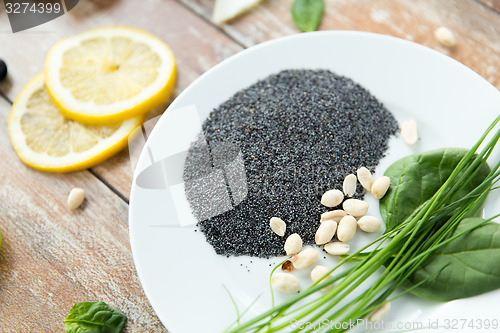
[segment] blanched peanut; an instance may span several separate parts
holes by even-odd
[[[354,237],[356,230],[357,226],[357,222],[355,218],[352,216],[347,216],[343,217],[339,223],[337,230],[337,237],[341,242],[345,242],[349,241]]]
[[[447,47],[453,47],[456,43],[456,41],[455,36],[451,30],[445,27],[441,27],[437,29],[436,29],[434,33],[434,35],[439,42],[443,45]]]
[[[365,231],[366,232],[376,232],[380,230],[382,225],[382,221],[377,218],[373,216],[363,216],[358,220],[357,224],[361,230]]]
[[[294,267],[297,269],[302,269],[307,267],[316,262],[319,256],[319,255],[318,251],[312,248],[308,248],[298,253],[296,259],[293,263]]]
[[[284,246],[284,250],[285,250],[287,255],[291,255],[299,253],[302,248],[302,240],[300,236],[296,233],[289,235],[285,242]]]
[[[337,206],[343,202],[344,196],[342,192],[340,190],[334,189],[335,190],[330,190],[324,193],[321,199],[321,204],[327,207],[333,207]]]
[[[312,270],[310,275],[313,282],[319,281],[321,279],[322,281],[331,277],[331,275],[324,276],[331,270],[326,267],[321,265],[316,265]],[[329,286],[322,289],[323,290],[329,289]]]
[[[335,234],[336,228],[337,228],[337,224],[338,223],[333,220],[327,220],[323,222],[322,222],[317,231],[315,235],[315,242],[320,245],[328,242],[332,239]]]
[[[367,316],[367,320],[374,323],[377,322],[379,322],[390,310],[390,303],[387,303],[376,309]]]
[[[362,167],[357,170],[357,176],[358,180],[363,187],[368,191],[370,191],[373,183],[373,178],[371,173],[366,167]]]
[[[70,209],[73,210],[77,209],[83,202],[85,199],[85,191],[81,188],[73,188],[70,192],[68,197],[67,200],[67,204]]]
[[[326,212],[321,215],[321,222],[323,222],[327,220],[333,220],[337,222],[339,222],[341,218],[347,215],[347,213],[343,210],[334,210],[332,211]]]
[[[342,242],[332,242],[324,245],[324,250],[328,253],[334,255],[340,255],[347,254],[350,248],[349,244]]]
[[[346,197],[352,197],[354,194],[356,190],[357,178],[354,174],[350,174],[346,176],[343,182],[343,191]]]
[[[414,120],[410,120],[402,123],[401,128],[401,133],[402,137],[406,144],[411,145],[415,144],[417,142],[418,138],[417,124]]]
[[[271,230],[277,234],[279,236],[283,237],[285,233],[286,229],[286,223],[281,219],[277,217],[272,217],[270,220],[270,224]]]
[[[273,275],[271,279],[271,283],[273,287],[277,290],[287,293],[297,293],[300,289],[300,282],[297,277],[293,275],[288,273],[278,272]]]
[[[386,176],[379,177],[381,178],[376,179],[371,188],[372,193],[376,199],[381,199],[386,193],[389,188],[390,184],[390,178]]]
[[[321,279],[327,273],[331,270],[326,267],[321,265],[318,265],[314,267],[311,272],[311,279],[314,283],[315,282]],[[329,276],[325,277],[328,278]]]
[[[369,208],[369,204],[365,202],[357,199],[349,199],[345,201],[344,200],[343,207],[344,211],[348,214],[357,217],[362,216],[366,214]]]

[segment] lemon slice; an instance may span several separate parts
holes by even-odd
[[[127,145],[127,138],[134,129],[141,124],[143,117],[136,117],[117,124],[107,125],[89,125],[70,120],[65,117],[53,102],[48,93],[44,83],[44,75],[40,74],[30,81],[23,89],[14,102],[8,120],[8,130],[10,139],[17,154],[23,162],[36,169],[53,172],[68,172],[81,170],[96,165],[119,151]]]
[[[55,103],[67,118],[90,124],[106,124],[119,122],[146,113],[166,100],[175,84],[176,67],[173,53],[165,43],[150,33],[131,27],[115,26],[94,29],[59,41],[50,50],[46,58],[45,71],[47,88]]]

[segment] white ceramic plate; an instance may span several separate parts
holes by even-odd
[[[179,170],[165,172],[165,161],[182,161],[185,152],[211,110],[238,91],[273,73],[284,69],[305,68],[325,68],[353,79],[369,90],[393,113],[399,122],[412,118],[419,124],[421,140],[413,147],[405,146],[398,137],[392,139],[387,157],[382,160],[376,172],[380,174],[394,161],[409,154],[435,148],[453,146],[470,147],[500,110],[500,93],[485,80],[461,64],[437,52],[417,44],[391,37],[369,33],[341,31],[332,31],[295,35],[267,42],[248,49],[222,62],[204,74],[183,92],[170,106],[152,131],[136,167],[131,195],[129,221],[131,244],[136,267],[145,292],[157,314],[171,333],[220,332],[235,319],[235,311],[224,286],[230,291],[240,310],[247,308],[261,293],[262,295],[248,313],[249,317],[269,308],[268,276],[271,264],[281,262],[281,257],[269,260],[245,257],[229,258],[216,255],[201,233],[194,231],[193,219],[185,201],[182,183],[177,179],[169,179],[165,182],[163,177],[179,177]],[[399,299],[385,320],[395,325],[392,330],[387,327],[382,331],[400,331],[409,325],[440,326],[431,332],[453,332],[470,330],[448,330],[443,327],[461,319],[500,319],[497,304],[500,295],[498,291],[477,297],[445,303],[433,303],[410,296]],[[499,211],[487,208],[500,207],[499,200],[490,197],[484,214],[491,216]],[[351,246],[356,247],[367,241],[369,237],[359,235]],[[369,214],[378,215],[378,204],[372,202]],[[324,265],[331,265],[335,259],[321,259]],[[305,286],[307,277],[305,272],[300,275]],[[278,300],[286,298],[278,294]]]

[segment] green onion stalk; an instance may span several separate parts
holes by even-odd
[[[385,304],[409,292],[420,285],[404,289],[400,289],[411,275],[421,266],[432,253],[454,240],[492,220],[486,220],[456,234],[456,228],[463,219],[476,213],[486,197],[500,178],[500,162],[493,166],[484,181],[463,197],[457,198],[456,194],[471,182],[487,161],[500,138],[500,130],[495,128],[500,120],[500,115],[487,129],[476,143],[460,161],[446,181],[433,196],[419,207],[402,223],[351,255],[346,256],[321,279],[288,300],[278,305],[273,304],[271,309],[245,322],[239,321],[225,331],[229,333],[258,332],[343,332],[352,328],[354,324]],[[307,326],[290,325],[294,322],[308,323]],[[342,266],[342,272],[332,276]],[[439,272],[427,278],[433,279]]]

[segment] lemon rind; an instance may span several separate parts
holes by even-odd
[[[127,146],[128,142],[128,137],[133,130],[142,123],[143,117],[137,117],[124,121],[118,129],[110,136],[99,141],[99,143],[87,151],[79,153],[69,153],[63,157],[54,157],[44,153],[39,153],[35,152],[28,147],[21,129],[21,118],[24,112],[26,103],[35,91],[44,86],[44,74],[42,73],[33,78],[21,91],[14,102],[8,120],[8,128],[9,136],[15,151],[21,160],[26,164],[35,169],[44,171],[55,172],[70,172],[83,170],[96,165],[107,159]]]
[[[96,124],[108,124],[142,115],[163,103],[168,97],[172,91],[176,80],[176,62],[172,51],[161,39],[143,30],[124,26],[111,26],[89,30],[80,34],[60,40],[50,49],[46,59],[45,67],[46,85],[50,95],[54,102],[66,117],[83,123]],[[65,51],[76,46],[83,40],[94,37],[100,37],[125,36],[142,43],[148,41],[147,45],[151,47],[153,51],[157,53],[163,61],[158,71],[159,75],[153,83],[145,88],[138,94],[131,98],[124,101],[119,101],[109,105],[99,105],[93,102],[81,102],[74,98],[69,89],[63,87],[59,84],[58,75],[62,62],[62,57]]]

